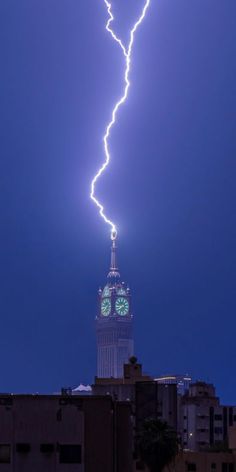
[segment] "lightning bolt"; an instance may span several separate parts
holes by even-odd
[[[106,29],[111,35],[114,41],[118,43],[123,53],[125,59],[124,86],[124,92],[113,108],[110,122],[108,124],[103,138],[105,159],[104,162],[94,177],[91,183],[91,188],[90,197],[99,209],[99,212],[105,223],[110,226],[111,234],[111,239],[116,239],[117,235],[117,228],[114,222],[107,217],[105,213],[104,207],[99,201],[95,195],[95,188],[97,182],[109,164],[111,157],[109,147],[109,140],[112,127],[115,125],[118,111],[122,105],[127,101],[130,85],[130,81],[129,79],[130,73],[132,52],[134,41],[136,31],[145,18],[147,10],[150,4],[151,0],[146,0],[140,16],[130,31],[128,46],[125,46],[121,39],[117,36],[111,27],[112,22],[115,20],[112,11],[112,5],[108,0],[104,0],[109,18],[106,25]]]

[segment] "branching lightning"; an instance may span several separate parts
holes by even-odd
[[[109,164],[110,160],[109,139],[112,127],[115,126],[118,109],[124,104],[127,99],[130,86],[130,82],[129,78],[131,65],[132,50],[136,31],[143,21],[144,19],[151,0],[146,0],[140,16],[130,31],[128,46],[125,46],[121,39],[117,36],[111,27],[112,22],[115,20],[112,11],[112,4],[108,0],[104,0],[105,5],[106,5],[109,18],[106,25],[106,30],[110,33],[112,37],[119,45],[124,55],[125,61],[124,83],[125,83],[123,95],[116,103],[112,111],[111,119],[107,126],[103,139],[104,145],[105,160],[94,177],[91,183],[91,188],[90,197],[99,209],[99,212],[105,223],[109,225],[111,230],[111,238],[116,240],[117,234],[117,226],[105,215],[104,206],[99,201],[95,195],[95,189],[97,181],[103,173]]]

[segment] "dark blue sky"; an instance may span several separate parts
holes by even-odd
[[[169,372],[190,373],[194,377],[214,382],[224,402],[236,403],[235,357],[236,353],[236,216],[235,212],[236,190],[236,0],[153,0],[148,15],[136,38],[131,74],[132,86],[128,102],[119,115],[119,122],[111,138],[112,164],[98,187],[98,193],[119,228],[119,259],[122,276],[131,285],[135,318],[135,338],[136,352],[146,372],[155,375]],[[97,289],[105,280],[109,262],[110,235],[89,199],[89,182],[103,159],[102,136],[114,102],[122,90],[123,57],[105,30],[106,12],[102,0],[1,0],[0,5],[0,146],[1,150],[0,169],[0,305],[1,319],[0,342],[1,372],[0,391],[57,391],[60,387],[92,381],[95,371],[95,350],[94,319],[97,307]],[[142,0],[115,0],[114,6],[117,17],[117,29],[125,39],[128,28],[142,4]]]

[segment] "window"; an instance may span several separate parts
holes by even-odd
[[[222,472],[228,472],[228,464],[226,463],[222,463]]]
[[[81,445],[60,445],[60,463],[67,464],[81,464]]]
[[[16,451],[19,453],[29,453],[31,448],[29,443],[17,443],[16,446]]]
[[[190,470],[193,471],[197,470],[196,464],[192,463],[193,464],[188,464],[188,466],[187,470],[190,471]]]
[[[234,467],[234,463],[229,463],[228,466],[228,471],[230,472],[234,472],[235,468]]]
[[[10,463],[11,461],[11,446],[9,445],[1,444],[0,447],[0,462],[1,464],[6,463]]]
[[[62,421],[62,412],[61,407],[57,412],[56,416],[57,420],[58,421]]]
[[[215,414],[215,421],[222,421],[222,415],[220,414]]]
[[[222,434],[223,431],[221,427],[215,427],[215,431],[214,429],[215,433],[216,434]]]
[[[0,405],[8,406],[13,404],[13,399],[10,397],[2,397],[4,398],[0,398]]]
[[[42,453],[49,454],[54,452],[54,444],[46,443],[45,444],[41,444],[40,446],[40,450]]]
[[[236,415],[234,415],[233,418],[234,422],[236,422]]]
[[[193,472],[197,470],[196,465],[195,463],[189,463],[187,466],[187,471],[189,471]]]
[[[211,463],[211,469],[214,470],[216,469],[216,463]]]
[[[202,428],[201,430],[200,428],[200,432],[206,432],[206,429]]]
[[[185,434],[187,431],[187,429],[182,430],[184,431]]]

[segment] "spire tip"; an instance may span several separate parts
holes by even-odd
[[[113,229],[112,227],[111,234],[111,240],[114,241],[117,239],[117,231],[115,227]]]
[[[117,245],[116,247],[117,231],[115,227],[111,229],[111,238],[112,242],[111,251],[111,260],[110,271],[108,275],[108,277],[120,277],[119,271],[118,270],[116,257],[116,253]]]

